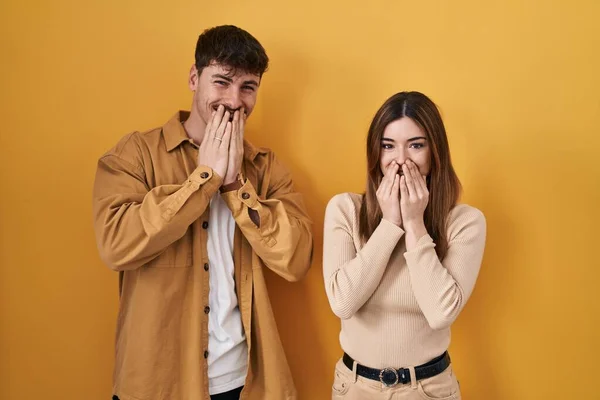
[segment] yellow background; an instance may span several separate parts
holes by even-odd
[[[68,1],[3,0],[0,6],[1,82],[0,124],[0,266],[0,400],[102,400],[110,398],[114,330],[117,305],[117,275],[103,266],[97,255],[92,231],[91,190],[97,158],[127,132],[160,126],[178,109],[188,109],[192,99],[186,85],[197,36],[204,28],[226,23],[237,24],[254,34],[266,47],[272,63],[261,88],[257,108],[249,122],[248,137],[256,144],[272,147],[292,170],[298,188],[305,193],[316,236],[315,261],[307,279],[293,285],[269,275],[271,295],[282,337],[302,400],[329,399],[334,362],[341,355],[338,341],[339,323],[326,301],[321,273],[323,211],[330,196],[343,191],[362,191],[365,174],[364,140],[370,119],[386,97],[400,90],[419,90],[431,96],[441,107],[449,133],[453,159],[465,190],[463,200],[483,210],[488,220],[488,238],[483,267],[474,295],[453,328],[452,355],[465,400],[598,399],[598,330],[600,323],[598,236],[600,193],[600,3],[596,1],[360,1],[305,1],[296,5],[281,1]]]

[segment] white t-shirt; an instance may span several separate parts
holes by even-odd
[[[208,330],[209,334],[208,347],[208,364],[209,394],[213,395],[229,391],[244,385],[247,373],[248,352],[246,340],[235,290],[233,253],[235,222],[230,211],[218,191],[211,200],[208,233],[209,281],[210,285],[209,298]]]

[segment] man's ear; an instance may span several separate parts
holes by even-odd
[[[197,69],[195,64],[193,64],[190,69],[188,83],[189,87],[191,91],[196,91],[198,87],[200,77]]]

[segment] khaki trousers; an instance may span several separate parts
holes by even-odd
[[[399,383],[393,387],[387,387],[381,382],[365,378],[357,375],[355,361],[353,370],[348,369],[341,359],[336,363],[332,393],[332,400],[460,400],[461,396],[458,382],[452,370],[452,364],[441,373],[433,377],[416,381],[414,367],[406,367],[410,370],[411,382],[406,384]]]

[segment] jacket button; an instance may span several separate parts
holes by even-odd
[[[208,172],[202,172],[200,175],[201,178],[204,179],[208,178],[209,176]]]
[[[209,270],[209,265],[210,264],[206,263],[204,265],[204,270],[207,271]]]
[[[205,229],[207,229],[209,225],[210,224],[206,221],[205,220],[202,224],[202,228]]]
[[[204,312],[205,314],[209,314],[210,310],[210,308],[211,307],[207,306],[204,308]]]
[[[205,359],[208,358],[209,352],[207,351],[204,352],[204,357]]]
[[[243,193],[242,194],[242,199],[247,200],[250,198],[250,194],[245,192]]]

